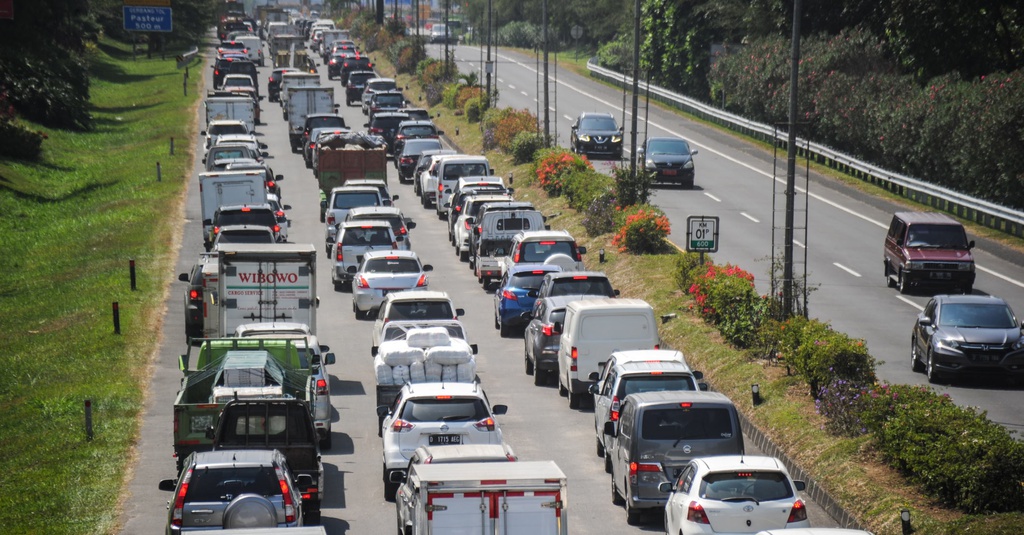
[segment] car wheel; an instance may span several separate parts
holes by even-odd
[[[467,262],[469,258],[469,251],[467,250],[461,250],[461,248],[460,247],[459,254],[459,260],[462,262]]]
[[[911,346],[911,358],[912,360],[911,365],[913,372],[920,372],[924,371],[924,366],[921,362],[920,357],[918,353],[917,344],[916,338],[912,337]]]
[[[613,505],[619,506],[624,505],[625,502],[615,485],[614,476],[610,479],[611,485],[612,501]]]
[[[940,378],[939,374],[935,368],[933,361],[933,356],[931,350],[929,350],[927,356],[925,370],[926,376],[930,384],[938,383]]]
[[[605,472],[609,474],[613,473],[610,455],[606,452],[604,459],[604,462]]]
[[[641,522],[641,511],[635,508],[630,505],[631,497],[627,488],[627,496],[624,500],[624,504],[626,513],[626,520],[628,525],[633,526],[638,526]]]
[[[334,291],[338,292],[342,292],[344,287],[344,286],[343,282],[339,281],[333,281],[333,285]]]
[[[602,442],[598,437],[596,440],[595,438],[596,446],[596,451],[595,449],[597,456],[604,458],[605,454],[605,450],[604,446]]]
[[[421,195],[421,203],[422,207],[426,209],[429,208],[430,204],[426,195]]]
[[[568,390],[561,383],[560,378],[558,381],[558,391],[559,395],[564,397],[568,395]]]
[[[506,338],[511,335],[511,331],[510,327],[503,323],[499,322],[499,333],[501,338]]]
[[[909,288],[909,284],[901,269],[898,274],[897,286],[899,293],[904,294],[908,292]]]
[[[582,395],[578,393],[568,392],[568,405],[570,409],[577,410],[580,408]]]
[[[384,487],[384,496],[386,501],[393,502],[395,499],[399,485],[395,483],[390,482],[388,478],[388,473],[386,467],[383,470],[383,476],[382,476]]]
[[[887,288],[891,288],[895,287],[895,281],[891,278],[889,266],[887,261],[883,260],[883,269],[886,286]]]
[[[524,352],[524,367],[526,375],[535,375],[535,371],[533,363],[530,359],[528,354]]]
[[[331,450],[333,441],[332,434],[329,430],[325,436],[320,442],[320,450]]]
[[[970,295],[973,293],[973,289],[972,285],[969,284],[962,287],[961,290],[964,295]]]
[[[468,255],[468,252],[467,254],[469,266],[470,270],[475,270],[475,256]]]

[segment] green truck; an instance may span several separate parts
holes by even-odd
[[[312,355],[305,347],[296,345],[294,339],[248,338],[203,339],[198,346],[190,346],[189,353],[179,356],[179,366],[184,376],[173,407],[174,451],[179,472],[185,459],[191,452],[212,450],[213,441],[208,432],[216,427],[222,410],[229,401],[236,399],[290,398],[304,401],[309,411],[314,406],[317,394],[316,385],[311,371]]]

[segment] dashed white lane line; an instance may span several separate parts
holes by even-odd
[[[744,212],[741,212],[740,214],[751,221],[756,223],[760,223],[760,221],[754,217]]]
[[[834,262],[833,265],[850,274],[854,276],[859,278],[863,276],[862,275],[855,271],[837,262]]]
[[[721,199],[720,199],[713,195],[707,192],[704,192],[704,195],[717,202],[722,202]]]
[[[563,115],[563,119],[564,118],[569,121],[573,121],[574,119],[571,117],[567,115]]]
[[[525,91],[520,91],[520,92],[523,96],[527,96],[528,98],[529,94]]]
[[[798,246],[799,247],[806,249],[806,245],[797,240],[793,240],[794,244]]]
[[[900,300],[918,310],[922,312],[924,307],[920,305],[909,299],[899,295],[894,296]]]
[[[509,88],[514,90],[515,89],[517,88],[514,85],[510,84],[508,86]]]

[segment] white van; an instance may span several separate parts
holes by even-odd
[[[570,302],[566,307],[564,326],[554,328],[562,332],[558,356],[559,374],[559,394],[568,396],[570,408],[577,409],[594,381],[589,379],[592,373],[599,372],[613,352],[635,349],[658,349],[661,344],[653,307],[643,300],[635,299],[601,298]]]
[[[462,155],[451,155],[443,158],[437,165],[437,195],[435,199],[435,206],[437,214],[441,219],[447,216],[452,194],[459,178],[468,176],[481,177],[492,175],[493,172],[486,157],[482,156]]]

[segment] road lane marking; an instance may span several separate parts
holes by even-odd
[[[760,223],[760,221],[752,216],[744,212],[741,212],[740,214],[750,220],[756,223]]]
[[[574,119],[571,117],[567,115],[563,115],[564,118],[569,121],[573,121]]]
[[[909,299],[899,295],[894,296],[900,300],[920,311],[923,311],[924,307],[916,303]]]
[[[514,85],[510,84],[508,86],[509,88],[514,90],[515,89],[517,88]]]
[[[861,279],[862,275],[855,271],[837,262],[834,262],[833,265],[850,274]]]
[[[523,96],[527,96],[528,98],[529,94],[525,91],[520,91],[520,92]]]
[[[793,240],[793,243],[799,247],[806,249],[806,246],[802,243],[797,240]]]
[[[720,199],[713,195],[707,192],[704,192],[704,195],[708,197],[717,202],[722,202],[721,199]]]

